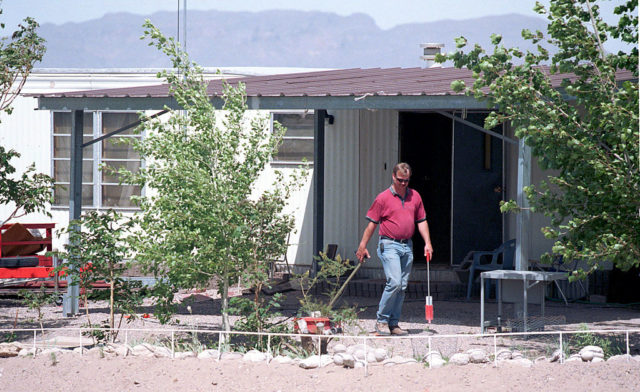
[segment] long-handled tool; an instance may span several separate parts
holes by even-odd
[[[428,294],[426,297],[425,311],[425,315],[426,321],[430,324],[433,319],[434,313],[433,305],[433,301],[430,292],[430,268],[429,270],[430,262],[430,257],[431,259],[430,253],[426,253],[427,273],[427,282]]]
[[[349,282],[355,275],[362,265],[363,263],[359,262],[358,264],[351,273],[337,292],[331,300],[328,305],[330,309],[332,308],[336,300],[339,298]]]

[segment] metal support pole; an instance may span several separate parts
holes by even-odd
[[[528,315],[528,288],[529,290],[528,281],[526,277],[525,277],[523,281],[523,285],[524,289],[523,290],[523,328],[524,332],[528,331],[527,321]]]
[[[517,197],[517,203],[522,209],[516,218],[516,270],[520,271],[524,271],[528,270],[529,251],[529,235],[530,217],[529,204],[523,188],[531,185],[531,148],[527,146],[524,139],[520,139],[518,144]]]
[[[313,245],[313,257],[318,256],[323,249],[324,213],[324,154],[325,132],[325,118],[327,114],[326,110],[319,109],[314,111],[314,172],[313,176],[314,196],[313,219],[314,224]],[[314,277],[318,269],[318,264],[316,259],[312,257],[312,268],[311,272]]]
[[[520,139],[518,146],[517,192],[517,204],[523,209],[516,215],[516,242],[515,269],[518,271],[528,271],[529,247],[530,213],[528,200],[524,192],[524,188],[531,185],[531,148],[527,146],[524,139]],[[524,309],[526,314],[526,303],[523,304],[516,302],[515,307],[516,314]],[[524,325],[526,332],[526,319]]]
[[[481,290],[480,294],[481,310],[481,334],[484,334],[485,329],[484,328],[484,302],[485,298],[484,294],[484,278],[482,271],[480,275],[481,281],[480,290]],[[471,276],[470,279],[472,278]]]
[[[81,215],[82,195],[82,152],[84,119],[84,114],[83,110],[75,110],[72,112],[71,135],[70,188],[69,201],[69,220],[71,221],[79,219]],[[79,286],[71,284],[70,276],[67,281],[67,291],[63,298],[63,316],[69,317],[79,313],[79,306],[78,302],[79,292]],[[80,227],[76,225],[72,227],[73,230],[80,231]]]

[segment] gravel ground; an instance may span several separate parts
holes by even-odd
[[[570,391],[635,390],[640,382],[640,362],[536,364],[531,368],[505,365],[495,368],[492,364],[459,366],[450,365],[439,369],[427,369],[423,364],[401,365],[392,367],[372,366],[367,377],[361,369],[343,369],[333,366],[311,370],[304,370],[292,365],[270,364],[253,364],[240,361],[203,362],[192,358],[180,360],[133,358],[102,358],[65,355],[57,359],[56,363],[47,357],[0,359],[0,390],[15,391],[30,391],[46,387],[51,390],[126,390],[147,391],[170,390],[245,390],[259,388],[270,391],[340,390],[347,386],[354,391],[388,390],[435,391],[491,389],[502,390],[517,388],[523,391],[556,390]],[[411,339],[368,339],[367,345],[386,348],[390,354],[420,359],[427,352],[429,336],[433,347],[446,357],[478,346],[491,353],[494,348],[494,335],[490,334],[485,338],[470,336],[479,332],[480,318],[478,301],[439,301],[434,303],[435,317],[431,326],[424,321],[424,302],[407,300],[401,326],[409,331]],[[577,330],[585,326],[591,329],[631,329],[639,331],[630,334],[631,355],[640,354],[640,310],[630,307],[612,307],[578,304],[551,303],[547,305],[546,314],[553,325],[547,325],[544,330]],[[169,329],[178,327],[205,330],[219,330],[221,321],[219,300],[212,290],[198,293],[182,293],[178,298],[183,301],[172,325],[162,325],[154,318],[140,318],[125,328]],[[530,359],[551,353],[558,345],[558,337],[510,338],[496,334],[495,347],[522,351]],[[38,327],[36,312],[20,307],[16,299],[0,298],[0,329]],[[378,298],[344,297],[342,303],[362,308],[357,325],[347,329],[346,334],[372,337]],[[87,315],[62,318],[61,307],[51,306],[43,309],[44,327],[78,327],[87,325]],[[95,325],[109,316],[106,302],[90,302],[90,318]],[[282,309],[285,318],[293,317],[297,311],[297,292],[290,292]],[[129,341],[158,339],[169,335],[160,332],[142,333],[130,331],[126,334]],[[339,341],[347,345],[363,342],[361,338],[332,340],[329,350]],[[72,336],[78,332],[46,331],[48,337],[60,335]],[[16,333],[19,340],[30,342],[34,335],[30,333]],[[487,315],[495,315],[497,304],[487,304]],[[152,305],[148,302],[140,313],[153,313]],[[539,314],[539,306],[530,306],[530,315]],[[6,341],[9,331],[0,331],[0,341]],[[513,312],[512,307],[506,306],[505,315]],[[462,336],[441,338],[453,334]]]

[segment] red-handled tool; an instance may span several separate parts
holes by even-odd
[[[429,268],[431,255],[428,253],[426,254],[427,272],[427,282],[428,294],[426,297],[425,311],[425,315],[426,321],[430,324],[433,319],[434,313],[433,305],[433,301],[430,292],[430,270]]]

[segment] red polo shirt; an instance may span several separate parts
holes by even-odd
[[[409,239],[413,236],[416,224],[426,220],[426,215],[421,198],[418,192],[408,188],[404,199],[390,187],[377,196],[367,213],[366,218],[371,221],[380,225],[379,235],[389,237],[395,239]]]

